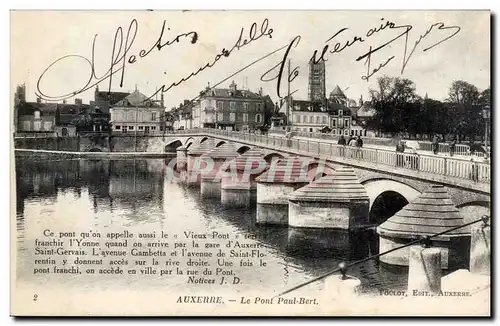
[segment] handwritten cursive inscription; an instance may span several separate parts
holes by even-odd
[[[277,96],[281,99],[282,98],[280,90],[281,90],[281,83],[286,63],[292,47],[296,47],[299,43],[301,38],[300,36],[296,36],[289,44],[281,61],[274,66],[263,74],[260,79],[264,82],[270,82],[276,80],[276,92]],[[287,80],[290,84],[299,74],[299,67],[294,67],[288,74]],[[273,77],[269,77],[268,74],[277,69],[279,67],[278,73]],[[288,95],[291,95],[298,90],[295,90]]]
[[[330,44],[326,44],[321,51],[315,50],[311,58],[312,62],[317,63],[328,60],[328,54],[340,53],[347,48],[363,43],[369,39],[372,35],[379,34],[385,31],[394,30],[401,30],[403,31],[383,44],[375,46],[370,45],[369,50],[356,58],[357,62],[365,59],[364,64],[368,66],[368,73],[360,78],[369,82],[370,77],[388,65],[396,56],[390,56],[376,68],[370,71],[371,67],[371,58],[373,54],[384,49],[399,39],[404,37],[404,47],[401,70],[402,75],[407,65],[420,43],[433,31],[440,32],[447,31],[452,33],[446,34],[444,38],[435,43],[424,48],[423,53],[439,45],[455,36],[460,30],[460,26],[447,26],[441,22],[434,23],[415,41],[412,50],[408,51],[409,34],[413,27],[412,25],[398,25],[394,22],[385,20],[383,17],[379,26],[369,29],[364,36],[355,36],[350,40],[343,42],[336,42],[334,45]],[[349,29],[345,26],[335,33],[324,42],[329,43]]]
[[[137,19],[132,19],[125,33],[121,26],[116,29],[107,70],[99,74],[96,72],[97,61],[95,53],[97,38],[97,34],[93,37],[91,58],[76,54],[66,55],[52,62],[41,74],[37,83],[37,95],[48,101],[56,101],[69,98],[85,91],[106,80],[110,91],[115,74],[119,73],[120,87],[123,87],[127,66],[135,64],[154,51],[160,51],[164,48],[186,40],[191,44],[196,44],[199,38],[199,33],[194,30],[179,34],[168,40],[164,40],[169,29],[164,20],[156,42],[148,48],[133,52],[132,48],[138,34],[139,26]],[[358,45],[368,45],[368,50],[357,56],[356,63],[363,60],[367,72],[360,77],[366,81],[392,63],[396,62],[397,55],[388,55],[383,61],[372,63],[373,55],[394,47],[394,42],[400,39],[404,39],[401,63],[401,75],[413,56],[429,35],[434,34],[443,37],[433,44],[426,44],[421,51],[426,52],[447,41],[460,32],[460,26],[448,26],[441,22],[433,23],[410,46],[410,33],[413,29],[413,25],[398,24],[392,21],[382,18],[380,24],[366,31],[365,35],[352,37],[345,40],[337,40],[349,32],[349,27],[343,27],[326,39],[325,44],[321,50],[314,50],[309,62],[318,63],[328,60],[330,55],[339,54],[348,48]],[[253,22],[249,29],[241,28],[237,39],[231,47],[221,49],[217,54],[204,65],[197,68],[176,81],[159,86],[157,91],[147,99],[153,98],[156,94],[167,92],[206,70],[213,67],[225,57],[229,57],[235,50],[239,50],[256,41],[263,38],[272,38],[273,30],[269,25],[269,21],[266,17],[259,23]],[[55,96],[48,94],[41,89],[42,82],[52,71],[54,67],[66,61],[75,59],[89,66],[83,78],[84,86],[65,94]],[[290,43],[267,54],[235,73],[239,72],[281,50],[286,49],[283,58],[262,74],[261,81],[266,82],[276,82],[276,94],[279,98],[283,98],[281,91],[284,75],[289,86],[299,75],[300,68],[295,66],[285,73],[286,63],[290,64],[289,58],[293,49],[297,47],[302,39],[300,35],[294,37]],[[388,40],[380,44],[368,44],[372,39],[372,35],[385,35],[390,31],[395,31],[396,35],[391,35]],[[293,89],[290,95],[298,91]]]
[[[37,81],[37,95],[46,100],[53,101],[66,99],[83,92],[106,80],[109,80],[109,90],[111,90],[112,78],[116,73],[121,72],[120,87],[122,87],[125,74],[125,69],[128,64],[135,64],[139,58],[143,58],[150,54],[155,48],[160,52],[164,47],[179,43],[183,38],[188,38],[191,44],[195,44],[198,39],[198,32],[192,31],[176,35],[173,39],[164,42],[163,38],[165,33],[166,22],[164,20],[158,39],[149,50],[142,49],[136,54],[130,54],[130,50],[135,40],[139,27],[137,20],[133,19],[130,23],[127,30],[126,37],[124,37],[123,30],[121,26],[117,28],[113,43],[109,68],[102,75],[98,76],[96,72],[96,66],[95,47],[98,34],[95,35],[92,44],[92,53],[90,59],[78,54],[70,54],[57,59],[44,70]],[[73,91],[69,93],[55,96],[44,93],[41,88],[41,82],[57,64],[69,59],[78,59],[88,64],[89,69],[84,77],[86,82],[82,88]]]
[[[248,38],[243,36],[245,30],[243,27],[240,32],[239,37],[233,46],[228,50],[224,48],[215,56],[213,60],[207,63],[203,66],[192,72],[188,76],[184,77],[179,80],[174,82],[169,85],[163,84],[156,92],[152,94],[149,98],[153,97],[160,92],[163,93],[167,92],[174,87],[178,86],[184,82],[197,75],[201,72],[208,68],[213,67],[220,59],[224,57],[228,57],[232,54],[234,50],[239,50],[245,46],[265,36],[272,38],[273,29],[269,27],[269,22],[267,18],[262,21],[259,29],[256,22],[252,23],[252,24],[248,33]]]

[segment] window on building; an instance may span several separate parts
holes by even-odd
[[[157,112],[152,112],[151,117],[152,121],[157,121]]]
[[[134,126],[128,126],[129,131],[130,130],[134,130]]]
[[[327,122],[327,117],[323,116],[322,121],[323,124],[326,124]]]
[[[255,122],[257,123],[261,123],[261,114],[256,114],[255,118]]]
[[[340,119],[338,121],[338,126],[339,128],[343,128],[343,121],[344,120]]]
[[[156,130],[156,126],[151,126],[151,130]]]
[[[34,121],[34,131],[40,131],[41,127],[41,121]]]
[[[339,110],[338,113],[339,111],[339,116],[342,116],[343,114],[343,110]]]
[[[138,130],[144,130],[144,126],[140,126],[139,125]]]
[[[248,122],[248,113],[243,113],[243,121],[244,123]]]
[[[127,120],[128,121],[135,121],[137,117],[138,120],[138,116],[136,111],[129,110],[127,114],[126,112]]]
[[[21,130],[26,131],[30,131],[31,129],[31,125],[30,121],[23,121],[23,129]]]
[[[50,131],[52,128],[52,122],[50,121],[45,121],[44,124],[43,128],[45,129],[43,130]]]
[[[300,115],[294,115],[294,122],[296,123],[300,123]],[[257,119],[257,114],[256,117]]]
[[[221,101],[216,101],[216,108],[218,109],[222,109],[223,107],[223,102]]]
[[[40,119],[40,111],[35,111],[34,114],[34,118],[36,119]]]
[[[219,112],[217,115],[217,121],[222,121],[224,120],[223,116],[223,112]]]
[[[235,111],[236,109],[236,103],[234,102],[230,102],[230,109],[231,111]]]
[[[122,132],[123,133],[127,133],[127,129],[128,131],[127,126],[122,126],[122,130],[121,128]]]
[[[313,116],[309,116],[309,123],[313,123]]]
[[[115,126],[115,130],[120,130],[121,128],[121,126],[117,125]]]
[[[349,134],[349,130],[347,129],[345,129],[344,133],[347,137]]]
[[[345,127],[349,127],[349,119],[345,119],[344,122]]]
[[[235,114],[236,113],[232,112],[230,114],[230,120],[231,122],[235,122],[236,118],[235,120]]]
[[[332,121],[332,127],[335,128],[336,128],[337,124],[337,120],[335,119],[330,120]]]
[[[336,135],[337,134],[337,130],[335,129],[333,129],[332,132],[333,135]]]
[[[316,116],[316,124],[320,124],[320,117],[318,116]]]
[[[243,105],[244,110],[248,110],[249,104],[250,103],[244,102]]]

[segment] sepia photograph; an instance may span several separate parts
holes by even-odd
[[[492,12],[486,10],[10,10],[10,20],[10,252],[10,316],[251,316],[356,317],[379,316],[406,316],[491,317],[491,189],[492,177],[491,36]]]

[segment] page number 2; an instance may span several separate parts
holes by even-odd
[[[34,294],[33,299],[33,301],[37,301],[38,299],[38,295],[36,294]]]

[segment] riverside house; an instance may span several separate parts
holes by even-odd
[[[110,121],[112,133],[153,134],[163,132],[164,124],[162,117],[164,116],[165,110],[162,104],[158,104],[137,90],[134,91],[110,107]]]

